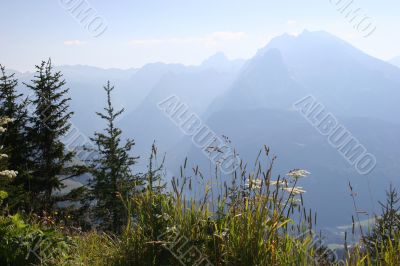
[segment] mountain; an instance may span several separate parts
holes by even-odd
[[[241,59],[231,60],[230,60],[226,57],[224,53],[220,52],[203,61],[201,65],[202,68],[207,69],[213,69],[217,71],[223,72],[227,72],[231,73],[238,72],[245,63],[246,61]]]
[[[125,111],[123,115],[127,115],[137,109],[143,102],[146,98],[157,86],[162,78],[169,75],[171,77],[175,75],[185,76],[200,72],[207,73],[222,73],[222,76],[231,76],[235,75],[243,64],[244,60],[229,60],[221,52],[207,59],[201,66],[185,66],[180,64],[151,63],[139,68],[133,68],[124,70],[118,69],[104,69],[96,67],[80,65],[73,65],[55,66],[55,71],[61,71],[66,81],[66,86],[70,88],[70,95],[73,100],[71,103],[71,108],[75,113],[72,119],[75,126],[85,134],[90,135],[95,130],[100,130],[102,127],[101,120],[96,118],[95,112],[100,111],[104,107],[105,101],[103,87],[108,80],[115,86],[113,97],[114,105],[118,108],[124,108]],[[29,95],[30,92],[26,90],[26,86],[22,83],[29,83],[35,73],[29,72],[22,73],[17,71],[7,69],[7,73],[15,73],[20,82],[19,86],[21,91]],[[203,98],[212,97],[212,90],[207,97],[209,85],[204,90]],[[213,77],[202,76],[212,84]],[[183,89],[190,92],[192,85],[187,83],[187,88]],[[86,122],[91,120],[91,124]]]
[[[326,107],[336,114],[341,115],[374,117],[392,122],[400,122],[400,105],[397,104],[397,100],[400,96],[400,69],[364,53],[334,36],[324,32],[305,32],[296,37],[285,34],[280,37],[275,38],[252,59],[244,67],[237,81],[227,95],[222,96],[223,100],[215,104],[221,107],[222,102],[227,106],[257,107],[263,106],[270,108],[289,108],[299,95],[311,94],[324,103]]]
[[[188,107],[188,112],[197,115],[205,125],[218,134],[228,136],[241,159],[249,163],[253,162],[259,149],[264,145],[270,146],[277,158],[274,176],[282,175],[294,168],[304,168],[313,174],[300,182],[307,192],[304,196],[308,207],[318,212],[318,224],[331,230],[341,225],[351,223],[351,216],[354,212],[347,184],[351,182],[357,193],[357,209],[369,211],[369,219],[379,209],[376,202],[384,197],[384,191],[390,182],[399,186],[400,159],[400,106],[397,102],[400,97],[400,68],[368,55],[329,33],[305,31],[298,36],[284,35],[277,37],[248,60],[228,60],[224,54],[219,53],[207,59],[200,66],[186,66],[179,64],[153,63],[140,68],[123,70],[94,68],[85,66],[63,66],[56,68],[63,72],[70,90],[74,114],[73,121],[80,130],[90,137],[94,130],[103,128],[101,121],[93,113],[102,109],[105,102],[102,87],[108,79],[116,86],[114,97],[116,108],[124,107],[127,111],[117,123],[123,130],[125,137],[134,138],[136,143],[134,154],[142,156],[138,169],[143,169],[151,145],[155,139],[160,154],[167,152],[166,164],[168,175],[179,174],[179,167],[187,155],[191,166],[197,164],[209,174],[210,161],[191,141],[157,106],[159,102],[174,95]],[[360,175],[327,140],[324,136],[293,108],[293,103],[311,94],[329,112],[378,160],[374,170],[367,175]],[[24,81],[29,81],[33,73],[16,73]],[[223,176],[226,181],[231,177]]]
[[[206,124],[217,133],[227,135],[231,140],[241,159],[251,164],[255,161],[259,149],[265,144],[270,147],[273,154],[277,156],[274,172],[274,176],[283,175],[295,168],[307,169],[313,174],[300,182],[307,192],[304,197],[307,206],[317,211],[320,226],[334,226],[348,223],[351,219],[352,207],[348,187],[349,180],[355,188],[356,186],[358,207],[371,213],[379,208],[374,204],[391,182],[396,185],[400,185],[398,178],[400,159],[400,142],[396,135],[400,133],[400,126],[396,124],[390,124],[384,121],[373,119],[338,117],[342,124],[346,125],[350,132],[360,140],[377,159],[378,164],[371,174],[364,176],[357,173],[353,166],[347,163],[337,150],[329,145],[327,137],[322,135],[297,113],[289,111],[269,109],[254,109],[252,110],[235,110],[221,111],[210,117]],[[192,145],[186,153],[192,166],[197,163],[205,169],[209,162],[208,158],[196,147]],[[180,160],[170,169],[176,169],[183,160]],[[230,180],[228,175],[225,180]]]
[[[381,199],[390,182],[399,185],[398,176],[400,169],[400,143],[397,136],[400,132],[400,106],[396,103],[400,96],[400,70],[388,63],[370,56],[334,36],[324,32],[310,32],[306,31],[297,37],[285,35],[276,38],[244,64],[231,86],[209,106],[203,117],[210,128],[219,134],[227,135],[243,160],[252,163],[263,144],[270,146],[273,152],[278,158],[275,171],[276,175],[286,173],[293,168],[303,168],[312,172],[312,177],[300,181],[307,191],[305,195],[306,205],[312,209],[317,210],[319,224],[323,227],[333,227],[349,223],[353,212],[348,187],[349,180],[357,191],[357,206],[371,215],[380,209],[376,202]],[[368,175],[360,175],[342,156],[337,150],[329,145],[327,137],[322,135],[303,117],[293,110],[293,103],[308,95],[312,95],[348,129],[377,159],[377,167]],[[209,161],[195,145],[191,144],[190,148],[173,157],[175,162],[169,169],[177,169],[182,160],[176,160],[187,154],[190,161],[208,169]],[[190,140],[186,137],[168,152],[172,154]]]
[[[169,147],[174,147],[176,143],[183,137],[183,134],[177,126],[158,108],[157,104],[162,101],[174,95],[179,98],[181,103],[187,105],[190,111],[200,116],[204,113],[208,106],[215,98],[224,93],[227,88],[231,85],[235,77],[234,73],[224,73],[210,69],[205,70],[201,67],[195,69],[191,69],[178,73],[169,73],[163,76],[153,88],[138,108],[123,118],[120,122],[120,124],[126,134],[134,137],[137,143],[136,150],[139,154],[144,154],[149,151],[151,143],[156,140],[157,144],[162,151],[166,151]]]
[[[295,82],[292,78],[288,68],[283,61],[282,55],[279,50],[274,49],[262,54],[258,55],[249,61],[245,65],[232,86],[226,93],[218,98],[212,105],[208,111],[213,112],[220,110],[237,110],[261,108],[280,108],[287,109],[291,108],[291,104],[305,94],[306,90],[299,84]]]
[[[66,82],[66,87],[70,89],[69,94],[72,100],[70,104],[71,109],[75,114],[72,118],[73,125],[80,131],[89,136],[93,131],[101,128],[101,121],[93,119],[96,111],[101,111],[105,104],[103,87],[109,79],[117,88],[114,100],[117,107],[126,107],[125,99],[129,98],[134,99],[134,90],[130,87],[137,85],[142,85],[133,82],[129,86],[129,81],[132,76],[136,76],[137,69],[120,70],[118,69],[105,69],[88,66],[77,65],[73,66],[55,66],[54,71],[61,71]],[[19,81],[19,90],[28,96],[33,97],[24,84],[25,83],[30,83],[35,73],[29,72],[22,73],[18,72],[14,72]],[[86,122],[91,120],[91,123]]]
[[[389,61],[389,62],[395,66],[399,67],[400,69],[400,56],[398,56],[394,58]]]

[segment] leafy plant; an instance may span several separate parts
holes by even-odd
[[[0,216],[0,265],[32,265],[38,263],[51,263],[52,260],[61,257],[66,260],[69,259],[67,255],[70,247],[72,244],[70,237],[63,235],[54,229],[41,227],[39,224],[30,223],[26,223],[19,214],[11,216]]]

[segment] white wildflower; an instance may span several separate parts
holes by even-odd
[[[2,170],[4,171],[0,171],[0,176],[1,176],[9,178],[15,178],[17,176],[18,172],[13,170]]]
[[[8,155],[6,154],[0,154],[0,159],[7,158],[8,158]]]
[[[4,125],[14,121],[15,120],[7,117],[1,117],[0,120],[0,125]]]
[[[272,181],[269,183],[273,186],[287,186],[287,182],[283,181]]]
[[[306,192],[302,187],[292,187],[294,188],[287,187],[289,188],[284,188],[285,191],[290,192],[293,194],[302,194]]]
[[[311,174],[309,173],[311,172],[309,172],[305,170],[300,169],[296,169],[291,171],[287,174],[287,175],[294,178],[306,177]]]
[[[172,232],[170,231],[174,232],[178,230],[177,229],[176,226],[172,226],[172,227],[167,226],[167,228],[166,228],[168,232]]]
[[[252,188],[257,189],[261,188],[262,182],[262,180],[260,179],[251,179],[247,181],[246,182],[245,186],[248,188]]]

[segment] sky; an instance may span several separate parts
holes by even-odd
[[[223,52],[231,59],[251,57],[274,37],[287,33],[297,35],[305,29],[313,31],[320,30],[326,31],[339,37],[365,52],[380,59],[387,60],[400,55],[400,35],[398,31],[400,2],[396,0],[377,1],[373,0],[246,0],[114,0],[37,0],[33,1],[19,0],[0,0],[0,21],[1,25],[0,44],[0,63],[11,69],[22,71],[30,71],[41,61],[51,57],[55,65],[88,65],[106,68],[118,68],[125,69],[142,66],[152,62],[179,63],[187,65],[196,65],[217,52]],[[360,14],[352,22],[353,13],[346,17],[350,11]],[[369,36],[365,37],[367,30],[377,28]]]

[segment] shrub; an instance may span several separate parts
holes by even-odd
[[[70,238],[61,234],[57,230],[49,228],[42,228],[38,223],[26,223],[19,214],[11,216],[0,216],[0,265],[32,265],[38,263],[52,264],[50,262],[56,258],[63,257],[64,259],[68,259],[67,254],[72,244],[72,242]]]

